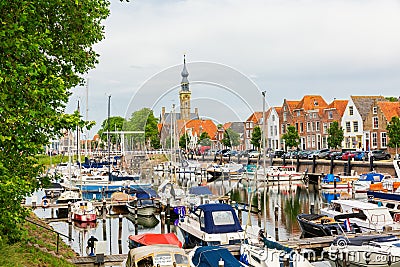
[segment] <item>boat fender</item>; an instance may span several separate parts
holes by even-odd
[[[42,207],[45,208],[49,207],[50,203],[50,202],[47,198],[43,198],[41,204]]]
[[[365,260],[368,265],[371,259],[371,252],[365,252]]]
[[[388,258],[388,263],[387,261],[388,266],[391,266],[392,262],[392,257],[391,253],[389,253]]]

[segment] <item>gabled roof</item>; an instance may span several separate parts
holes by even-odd
[[[382,102],[378,102],[378,105],[381,110],[383,113],[387,121],[390,121],[394,116],[400,117],[400,102],[394,102],[384,101],[380,101]]]
[[[343,115],[345,110],[348,103],[348,100],[337,100],[335,99],[329,104],[327,108],[330,109],[336,109],[338,113],[340,116],[341,118]]]
[[[313,110],[316,109],[326,108],[328,105],[324,99],[319,95],[306,95],[301,99],[303,100],[299,101],[295,109]]]
[[[198,137],[200,136],[201,132],[207,132],[211,139],[215,139],[217,131],[218,130],[216,125],[215,124],[212,120],[192,120],[186,121],[182,120],[178,120],[177,123],[178,131],[179,135],[183,135],[185,131],[185,126],[186,128],[187,129],[192,128],[192,132],[193,136],[196,133]]]
[[[240,134],[244,133],[244,122],[228,122],[224,124],[223,127],[226,131],[229,127],[230,128],[235,132]]]
[[[262,117],[262,112],[255,112],[251,114],[246,121],[253,121],[254,123],[258,123],[259,121]]]
[[[278,107],[274,107],[278,115],[279,117],[282,111],[282,107],[280,106],[276,106]]]
[[[291,111],[297,107],[300,102],[301,101],[296,101],[286,100],[286,102],[289,108],[289,111]]]
[[[382,96],[351,96],[351,98],[352,100],[363,120],[364,122],[366,118],[371,109],[371,108],[375,101],[383,101],[386,99]]]

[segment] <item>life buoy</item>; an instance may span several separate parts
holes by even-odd
[[[43,199],[42,200],[41,205],[44,209],[45,208],[49,207],[50,203],[51,202],[47,199],[45,198]]]

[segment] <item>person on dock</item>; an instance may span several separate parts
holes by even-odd
[[[94,250],[95,242],[99,240],[92,235],[88,240],[87,243],[88,248],[90,248],[90,251],[89,256],[95,256]]]

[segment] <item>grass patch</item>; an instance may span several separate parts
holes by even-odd
[[[31,223],[27,222],[24,225],[26,232],[23,237],[21,242],[11,245],[5,244],[0,242],[0,256],[1,254],[0,266],[28,266],[33,267],[46,266],[64,266],[69,267],[76,266],[67,261],[78,256],[71,248],[60,239],[59,246],[59,252],[56,256],[57,238],[57,234],[44,229]],[[32,213],[30,219],[47,228],[51,228],[51,227],[39,219]]]

